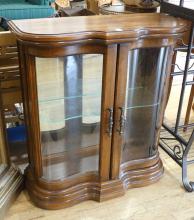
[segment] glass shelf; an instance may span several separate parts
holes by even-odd
[[[90,117],[88,118],[93,118],[93,120],[97,118],[98,118],[100,122],[100,114],[91,114],[89,115],[82,115],[70,116],[63,119],[63,121],[67,121],[81,118],[85,118]],[[42,116],[41,118],[41,122],[44,122],[53,124],[61,122],[61,120],[48,120]],[[91,123],[93,123],[92,120]]]
[[[53,101],[67,100],[79,98],[95,97],[101,97],[101,92],[97,93],[88,93],[80,95],[61,97],[54,97],[46,99],[45,98],[43,99],[39,99],[39,103],[52,102],[52,101],[55,102]],[[143,87],[137,87],[135,88],[128,88],[128,90],[133,91],[133,90],[146,89]]]
[[[127,90],[131,91],[140,89],[144,89],[144,87],[142,86],[138,86],[140,87],[128,88]]]
[[[134,109],[143,108],[148,108],[157,106],[161,103],[157,102],[159,103],[147,104],[149,105],[143,105],[135,106],[127,107],[126,110]]]
[[[89,94],[86,94],[74,96],[64,97],[55,97],[47,99],[39,99],[39,103],[51,102],[63,100],[67,100],[79,98],[94,97],[101,97],[101,93],[95,94],[97,93],[92,94],[93,93]]]

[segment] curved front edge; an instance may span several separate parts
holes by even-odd
[[[48,209],[59,209],[71,206],[87,200],[92,200],[100,202],[115,198],[124,195],[127,189],[136,187],[140,187],[154,183],[158,181],[161,177],[164,171],[162,163],[158,155],[151,158],[134,161],[122,165],[120,178],[118,179],[100,183],[99,181],[83,182],[71,187],[64,189],[59,189],[53,188],[53,190],[49,187],[50,183],[49,182],[47,187],[43,186],[36,181],[33,176],[29,168],[26,171],[27,178],[26,179],[26,187],[29,193],[31,198],[36,205],[41,208]]]
[[[120,180],[116,180],[100,183],[100,181],[94,181],[88,182],[90,181],[83,182],[65,189],[63,188],[56,190],[56,188],[51,189],[49,181],[47,184],[41,184],[40,180],[36,181],[29,167],[28,167],[26,171],[26,187],[31,198],[36,205],[41,208],[52,210],[60,209],[72,206],[81,202],[89,200],[99,201],[99,202],[114,198],[120,196],[124,195],[124,190],[122,182]]]
[[[121,167],[120,178],[124,184],[124,188],[126,189],[145,186],[156,182],[162,177],[164,170],[162,162],[159,156],[159,154],[157,154],[157,155],[150,158],[139,160],[132,161],[124,164]]]

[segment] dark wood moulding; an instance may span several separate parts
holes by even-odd
[[[28,151],[30,164],[26,170],[26,186],[30,196],[37,206],[47,209],[57,209],[71,206],[85,200],[103,201],[123,195],[128,188],[144,186],[156,182],[162,176],[163,166],[158,153],[158,139],[164,112],[168,89],[171,63],[174,47],[178,38],[184,34],[188,27],[184,20],[163,14],[144,14],[127,15],[56,18],[44,19],[22,20],[9,21],[9,28],[17,38],[20,57],[20,67],[22,74],[23,96],[28,138]],[[57,74],[61,81],[57,81],[60,95],[64,93],[63,97],[55,100],[48,96],[41,102],[41,95],[49,91],[41,87],[41,76],[47,83],[47,78],[51,79],[53,74]],[[58,120],[52,127],[44,117],[53,107],[55,102],[63,113],[64,120]],[[99,91],[93,99],[89,96],[85,95],[85,91],[94,91]],[[91,102],[94,106],[94,117],[89,117],[84,111],[90,111],[92,107]],[[45,114],[41,114],[41,108],[45,108],[51,103]],[[88,81],[90,76],[95,76],[93,81]],[[51,70],[57,63],[56,70]],[[56,86],[53,78],[52,85]],[[58,116],[53,113],[54,119]],[[56,126],[60,127],[58,133]]]

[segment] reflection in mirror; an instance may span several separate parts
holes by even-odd
[[[2,100],[1,107],[3,119],[3,126],[5,129],[7,139],[6,141],[9,153],[9,158],[12,163],[21,169],[24,170],[28,162],[26,138],[24,119],[22,104],[21,83],[19,64],[18,50],[15,36],[11,32],[8,31],[4,32],[0,32],[0,76],[1,102]]]
[[[1,116],[3,115],[3,110],[1,100],[1,96],[0,98],[0,110],[1,108],[0,117],[0,219],[4,219],[5,214],[8,209],[12,203],[18,195],[22,189],[23,187],[23,178],[20,172],[20,171],[10,164],[10,162],[6,148],[5,138],[6,136],[4,130],[4,126],[3,121]]]
[[[166,71],[168,52],[168,48],[144,48],[140,49],[135,49],[129,52],[128,57],[128,74],[126,91],[125,110],[125,120],[126,118],[125,129],[123,146],[122,153],[122,162],[126,162],[131,160],[147,158],[154,155],[156,152],[158,126],[159,120],[159,115],[161,98],[161,92],[163,89],[164,84],[164,80],[166,76]]]
[[[36,58],[36,70],[38,93],[39,117],[41,134],[43,165],[43,177],[47,180],[62,180],[67,177],[74,175],[91,171],[98,172],[99,156],[100,130],[101,98],[102,83],[103,61],[103,55],[97,54],[85,54],[81,55],[68,56],[61,58]]]

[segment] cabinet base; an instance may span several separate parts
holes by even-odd
[[[105,182],[100,182],[97,177],[95,178],[90,178],[94,181],[88,181],[88,178],[84,177],[87,181],[83,182],[83,177],[82,182],[72,187],[66,187],[67,182],[59,185],[55,182],[50,183],[48,182],[46,187],[45,182],[41,184],[40,180],[36,181],[33,176],[29,168],[26,171],[26,187],[32,200],[38,207],[52,210],[59,209],[71,206],[87,200],[104,201],[124,195],[126,190],[130,188],[139,187],[154,183],[159,180],[163,173],[163,166],[161,161],[158,155],[154,156],[154,157],[146,159],[133,161],[125,164],[121,166],[121,174],[118,179],[112,180]]]

